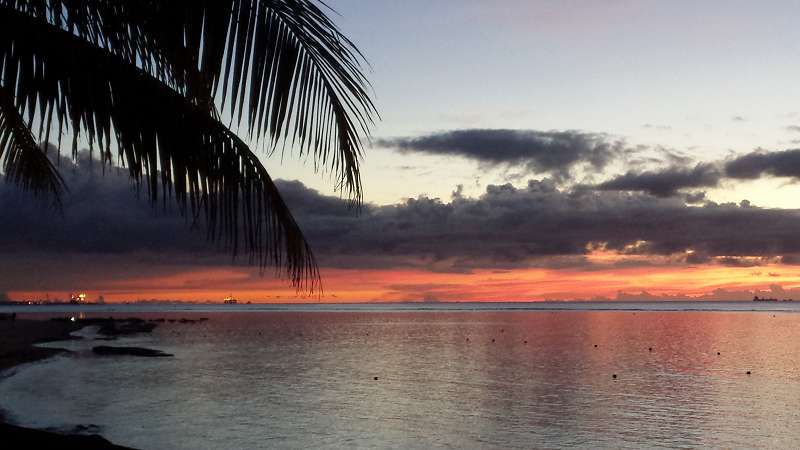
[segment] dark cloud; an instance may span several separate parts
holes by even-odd
[[[705,188],[718,186],[722,174],[715,165],[700,163],[693,168],[679,167],[675,166],[656,171],[630,172],[599,184],[596,189],[610,191],[630,191],[645,192],[658,197],[667,197],[674,196],[678,191],[689,188]]]
[[[63,200],[63,212],[49,210],[46,202],[37,200],[7,183],[0,184],[0,203],[3,211],[13,211],[13,214],[6,214],[0,224],[0,252],[7,254],[20,251],[45,251],[55,254],[68,254],[72,252],[102,254],[121,254],[137,251],[201,250],[207,246],[205,235],[199,228],[193,229],[174,207],[163,208],[148,201],[145,193],[137,194],[126,171],[118,168],[103,168],[98,161],[90,162],[85,154],[81,154],[77,165],[62,157],[58,167],[69,190]]]
[[[700,163],[692,167],[688,166],[690,159],[678,153],[662,151],[669,165],[664,169],[642,170],[633,170],[596,185],[597,190],[643,192],[659,197],[673,196],[688,189],[716,188],[723,179],[751,180],[766,177],[783,177],[800,180],[800,149],[790,149],[785,151],[769,152],[759,150],[727,160],[714,163]],[[685,193],[687,202],[697,203],[703,200],[704,192]],[[655,159],[650,163],[658,163]]]
[[[765,257],[743,257],[725,256],[723,257],[715,258],[715,262],[722,265],[730,267],[755,267],[762,266],[770,262],[771,258]]]
[[[758,151],[743,155],[736,158],[725,163],[725,173],[727,177],[738,179],[756,179],[764,176],[787,177],[800,179],[800,149],[790,149],[788,150],[773,152],[766,152]]]
[[[681,197],[655,197],[646,194],[596,190],[587,188],[560,189],[553,180],[530,181],[525,187],[491,184],[479,198],[467,198],[457,191],[449,202],[423,196],[393,205],[364,205],[358,212],[348,208],[344,199],[320,194],[297,181],[276,182],[309,240],[322,266],[344,268],[382,268],[415,267],[433,271],[466,272],[478,268],[501,270],[522,267],[593,267],[586,255],[595,247],[639,258],[626,264],[653,264],[640,258],[649,255],[663,256],[682,263],[728,263],[754,261],[793,260],[800,252],[800,213],[795,210],[765,209],[746,204],[717,204],[707,201],[703,207],[689,207]],[[62,171],[70,185],[63,216],[53,215],[7,184],[0,185],[0,203],[4,211],[11,211],[0,224],[0,270],[4,275],[0,290],[15,290],[16,277],[25,276],[32,283],[50,276],[68,284],[70,277],[123,279],[146,274],[163,274],[168,267],[229,264],[230,256],[210,251],[202,229],[193,229],[175,213],[153,209],[145,199],[137,200],[126,174],[112,170],[104,176],[66,166]]]
[[[459,156],[494,166],[503,166],[519,165],[534,173],[548,173],[560,178],[566,178],[572,168],[585,163],[599,170],[624,151],[624,143],[620,141],[611,141],[607,135],[572,131],[546,131],[499,129],[462,129],[437,133],[416,137],[405,137],[382,139],[375,141],[378,146],[397,149],[404,152],[413,152],[430,154]]]
[[[706,191],[699,191],[697,192],[693,192],[685,194],[684,197],[685,202],[689,204],[700,204],[706,201]]]
[[[500,269],[524,266],[548,267],[553,263],[569,266],[590,264],[583,257],[590,246],[600,244],[603,249],[629,254],[675,256],[688,263],[750,264],[777,256],[800,254],[800,236],[795,232],[800,223],[800,214],[797,210],[764,209],[744,203],[739,205],[708,202],[702,207],[689,207],[678,197],[662,197],[587,189],[561,190],[551,181],[531,181],[524,189],[508,185],[491,185],[480,198],[454,197],[450,203],[422,196],[397,205],[383,206],[367,205],[358,219],[343,213],[337,199],[320,195],[297,182],[280,184],[323,264],[342,267],[384,267],[416,265],[435,270],[463,271],[481,267]]]

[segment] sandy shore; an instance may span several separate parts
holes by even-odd
[[[60,322],[45,320],[12,320],[0,320],[0,372],[20,364],[36,361],[65,351],[58,349],[36,347],[32,344],[70,339],[69,333],[78,330],[81,326],[71,322]]]
[[[0,320],[0,373],[17,365],[40,360],[65,351],[66,350],[35,347],[34,344],[38,343],[70,339],[69,333],[80,329],[83,325],[66,321],[32,320]],[[0,441],[5,449],[32,448],[85,449],[126,449],[126,447],[117,446],[97,435],[69,435],[20,427],[9,424],[5,421],[0,410]]]

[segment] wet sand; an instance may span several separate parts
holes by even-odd
[[[71,322],[62,321],[58,322],[47,320],[28,320],[18,319],[13,321],[9,319],[0,321],[0,372],[20,364],[31,362],[46,358],[65,351],[60,349],[34,347],[34,344],[46,342],[70,339],[69,333],[78,330],[81,326]]]
[[[84,325],[66,321],[6,319],[0,321],[0,376],[9,375],[7,371],[17,365],[36,361],[67,351],[62,349],[44,348],[37,347],[33,344],[70,339],[70,333],[79,329]],[[70,435],[19,427],[7,423],[0,409],[0,440],[4,443],[2,448],[49,448],[72,449],[126,449],[127,447],[116,446],[98,435]]]

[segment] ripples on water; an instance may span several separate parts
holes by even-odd
[[[800,448],[800,433],[796,426],[800,413],[800,314],[741,312],[632,312],[628,311],[426,312],[336,312],[174,313],[174,317],[211,317],[210,321],[195,325],[163,324],[151,335],[125,341],[175,353],[175,359],[97,358],[83,351],[25,367],[0,383],[0,405],[11,410],[11,419],[23,425],[71,427],[78,424],[98,424],[103,435],[115,442],[140,448],[195,449],[348,446],[373,447],[539,448],[543,447],[626,448],[641,447]],[[69,344],[78,351],[98,344],[90,341]]]

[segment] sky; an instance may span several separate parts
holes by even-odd
[[[73,290],[115,301],[143,299],[218,300],[230,293],[243,300],[277,302],[294,301],[625,300],[746,300],[755,295],[800,297],[800,211],[798,206],[800,158],[800,30],[793,21],[800,11],[798,2],[570,1],[392,1],[330,0],[338,24],[370,61],[367,71],[381,119],[374,127],[362,166],[365,203],[359,212],[347,207],[327,174],[315,172],[309,161],[261,155],[317,255],[323,278],[322,296],[298,294],[288,284],[209,243],[173,211],[156,211],[136,196],[124,173],[91,171],[81,158],[61,168],[70,189],[63,216],[56,216],[8,184],[0,185],[0,203],[9,213],[0,226],[0,291],[12,298],[64,298]]]

